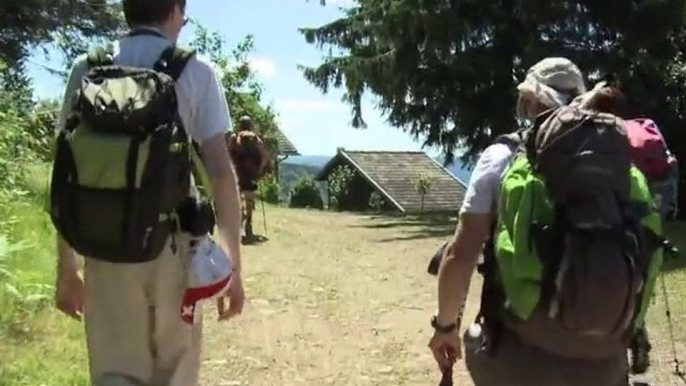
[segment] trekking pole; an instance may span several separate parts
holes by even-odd
[[[264,236],[267,237],[267,226],[266,215],[265,204],[264,202],[265,198],[263,195],[262,189],[260,186],[260,198],[262,210],[263,218],[263,220]]]
[[[265,235],[265,238],[267,235],[267,227],[266,214],[264,201],[262,199],[261,203],[263,216],[263,223]]]
[[[665,312],[667,319],[668,323],[668,327],[669,337],[670,340],[675,368],[674,374],[677,375],[686,385],[686,374],[682,371],[680,366],[680,362],[678,358],[674,334],[674,330],[673,323],[671,316],[671,309],[669,303],[667,290],[664,275],[660,273],[660,280],[665,303],[666,312]]]

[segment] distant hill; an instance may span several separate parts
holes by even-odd
[[[291,156],[282,162],[285,164],[302,165],[315,166],[320,168],[324,166],[333,156],[316,155],[304,155],[300,156]]]
[[[296,164],[285,161],[279,165],[279,169],[280,179],[283,184],[287,184],[289,185],[295,182],[298,178],[300,174],[305,174],[313,177],[321,170],[321,166],[316,166],[305,164]]]

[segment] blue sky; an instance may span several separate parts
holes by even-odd
[[[305,80],[297,68],[297,64],[308,65],[317,65],[325,53],[306,43],[298,28],[319,26],[335,19],[341,15],[339,8],[346,0],[331,0],[327,6],[321,6],[318,0],[188,0],[187,15],[213,31],[218,31],[225,39],[228,47],[232,47],[248,33],[254,35],[255,48],[250,62],[265,87],[264,100],[268,103],[272,103],[279,115],[280,127],[303,155],[333,155],[338,147],[354,150],[421,150],[421,144],[399,129],[390,127],[371,102],[372,96],[368,96],[363,112],[368,129],[353,129],[350,125],[351,116],[349,105],[341,102],[342,90],[331,90],[328,95],[323,95]],[[61,97],[63,84],[59,78],[52,76],[38,65],[28,64],[37,97]],[[60,68],[59,64],[51,63],[41,54],[35,54],[31,61]],[[188,43],[194,34],[190,24],[181,36],[181,43]],[[438,154],[430,149],[424,149],[433,155]]]

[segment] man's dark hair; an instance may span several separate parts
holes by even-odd
[[[157,25],[165,21],[174,10],[175,6],[179,6],[182,11],[185,11],[186,5],[186,0],[123,0],[123,7],[126,21],[129,27],[133,27],[143,25]]]

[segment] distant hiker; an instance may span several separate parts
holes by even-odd
[[[198,386],[202,324],[202,311],[196,302],[216,295],[219,318],[225,320],[242,313],[244,298],[241,276],[240,207],[236,178],[225,144],[225,133],[231,129],[231,120],[220,79],[211,63],[175,45],[185,19],[186,0],[123,0],[123,10],[131,31],[118,41],[112,54],[101,48],[77,59],[69,76],[58,126],[57,152],[52,180],[50,213],[58,233],[56,307],[66,315],[85,322],[91,384],[98,386],[139,384],[144,385]],[[214,209],[199,195],[194,176],[205,177],[214,198]],[[208,238],[215,224],[215,210],[221,249]],[[85,257],[84,282],[78,273],[77,254]],[[199,145],[200,161],[191,143]],[[193,167],[207,173],[191,174]]]
[[[499,138],[483,152],[473,172],[461,211],[458,227],[438,272],[438,313],[432,321],[435,333],[429,344],[439,366],[446,371],[462,354],[458,315],[464,304],[472,275],[482,251],[485,261],[478,267],[484,278],[480,311],[464,337],[466,367],[476,386],[526,385],[531,386],[583,385],[606,386],[627,386],[629,382],[626,350],[633,332],[641,327],[659,269],[661,227],[659,215],[649,204],[651,197],[642,175],[631,164],[630,151],[619,120],[611,115],[587,114],[567,104],[586,91],[581,72],[575,64],[565,58],[546,58],[530,68],[524,81],[519,86],[518,110],[520,117],[532,123],[527,128]]]
[[[232,133],[228,139],[228,148],[235,165],[242,197],[243,197],[243,218],[245,222],[245,238],[248,242],[253,241],[254,237],[252,219],[253,212],[255,208],[255,203],[257,196],[258,182],[266,173],[270,158],[262,139],[254,130],[254,124],[252,118],[248,116],[243,116],[239,119],[238,132]]]
[[[645,118],[636,118],[624,94],[616,87],[604,81],[597,84],[592,90],[577,98],[574,102],[578,106],[595,111],[610,113],[623,119],[628,138],[630,143],[633,162],[646,178],[654,199],[664,221],[676,212],[678,191],[678,179],[679,173],[677,159],[669,149],[663,135],[653,120]],[[637,331],[630,344],[631,354],[631,369],[633,374],[640,374],[645,373],[650,365],[650,356],[651,346],[645,326]]]

